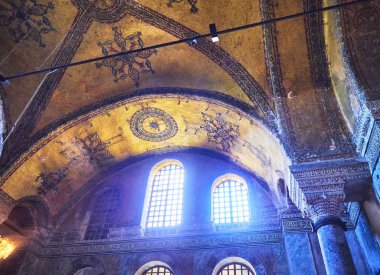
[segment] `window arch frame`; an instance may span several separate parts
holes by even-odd
[[[227,173],[215,179],[211,187],[211,220],[214,225],[221,227],[226,227],[240,225],[246,225],[250,223],[251,223],[251,207],[249,191],[250,190],[247,181],[239,175],[231,173]],[[231,223],[215,223],[214,218],[214,193],[218,186],[219,185],[224,182],[229,180],[236,181],[243,184],[245,186],[246,190],[247,197],[248,213],[248,221],[242,222],[234,222],[231,219]],[[232,214],[231,212],[231,216],[232,218]]]
[[[146,275],[147,272],[151,269],[157,267],[163,267],[167,269],[173,274],[174,274],[171,267],[167,264],[165,262],[159,261],[151,261],[149,262],[148,262],[143,265],[136,271],[135,275]]]
[[[164,159],[155,164],[151,169],[149,175],[146,188],[144,201],[143,208],[140,225],[142,229],[149,230],[156,230],[172,228],[176,227],[182,222],[183,216],[183,204],[185,181],[185,168],[183,164],[179,160],[175,159]],[[184,176],[182,188],[182,198],[180,202],[181,206],[181,213],[180,211],[181,222],[173,226],[148,227],[149,209],[150,211],[151,201],[155,177],[158,172],[165,167],[172,164],[179,166],[183,169]]]
[[[238,257],[232,256],[234,257],[229,257],[225,258],[217,263],[213,270],[212,275],[217,275],[226,267],[233,264],[238,264],[244,266],[249,269],[249,271],[253,273],[253,275],[257,275],[257,273],[251,263],[244,259],[240,257]]]

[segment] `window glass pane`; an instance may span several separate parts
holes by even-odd
[[[181,166],[174,164],[168,164],[159,170],[156,174],[153,180],[152,190],[150,202],[148,210],[147,227],[166,227],[175,226],[181,223],[182,204],[184,176],[184,170]]]
[[[238,181],[232,180],[226,180],[217,185],[213,193],[213,219],[216,224],[225,223],[244,223],[249,222],[248,190],[244,184]]]
[[[253,271],[245,265],[237,263],[233,263],[231,264],[230,264],[221,268],[217,274],[218,275],[254,275]]]
[[[143,274],[145,275],[173,275],[173,273],[167,268],[163,266],[159,266],[157,267],[153,267],[148,270]]]

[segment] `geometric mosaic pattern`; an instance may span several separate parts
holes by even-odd
[[[139,110],[134,113],[130,120],[130,128],[133,134],[140,139],[152,142],[160,142],[171,138],[171,137],[175,136],[178,131],[178,126],[175,120],[169,114],[162,110],[157,108],[151,107],[143,108]]]

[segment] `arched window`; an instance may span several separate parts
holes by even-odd
[[[149,262],[140,267],[134,274],[137,275],[174,275],[170,266],[164,262],[160,261],[152,261],[150,262]]]
[[[155,266],[142,273],[145,275],[173,275],[173,274],[170,269],[164,266]]]
[[[217,275],[254,275],[253,271],[247,266],[243,264],[239,263],[231,263],[227,265],[226,265],[220,269]]]
[[[256,273],[252,265],[246,260],[242,258],[238,257],[229,257],[220,261],[215,267],[212,273],[212,275],[256,275]]]
[[[166,160],[156,165],[152,170],[149,181],[146,195],[145,204],[147,206],[145,215],[143,215],[143,219],[146,221],[145,225],[147,228],[172,227],[181,223],[182,213],[183,188],[184,182],[184,169],[182,164],[176,160]]]
[[[119,202],[119,193],[117,187],[111,187],[103,191],[96,199],[87,228],[85,235],[85,240],[92,240],[103,239],[107,238],[109,232],[109,228],[113,225],[117,207]]]
[[[213,185],[212,194],[212,219],[215,224],[248,223],[250,218],[249,206],[248,201],[248,190],[247,185],[242,178],[232,174],[228,174],[217,179]]]

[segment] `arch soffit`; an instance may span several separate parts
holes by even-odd
[[[46,129],[37,135],[38,140],[11,165],[2,175],[0,179],[1,188],[15,200],[28,196],[41,195],[49,205],[54,216],[66,200],[102,169],[123,160],[159,150],[169,152],[176,148],[199,148],[219,152],[241,164],[271,185],[275,176],[273,171],[279,170],[286,174],[289,162],[280,143],[272,132],[257,120],[238,103],[234,106],[227,104],[225,98],[210,98],[201,92],[197,94],[195,90],[190,94],[167,93],[165,87],[159,92],[150,90],[145,93],[141,90],[131,97],[113,99],[102,105],[91,106],[87,111],[83,110]]]

